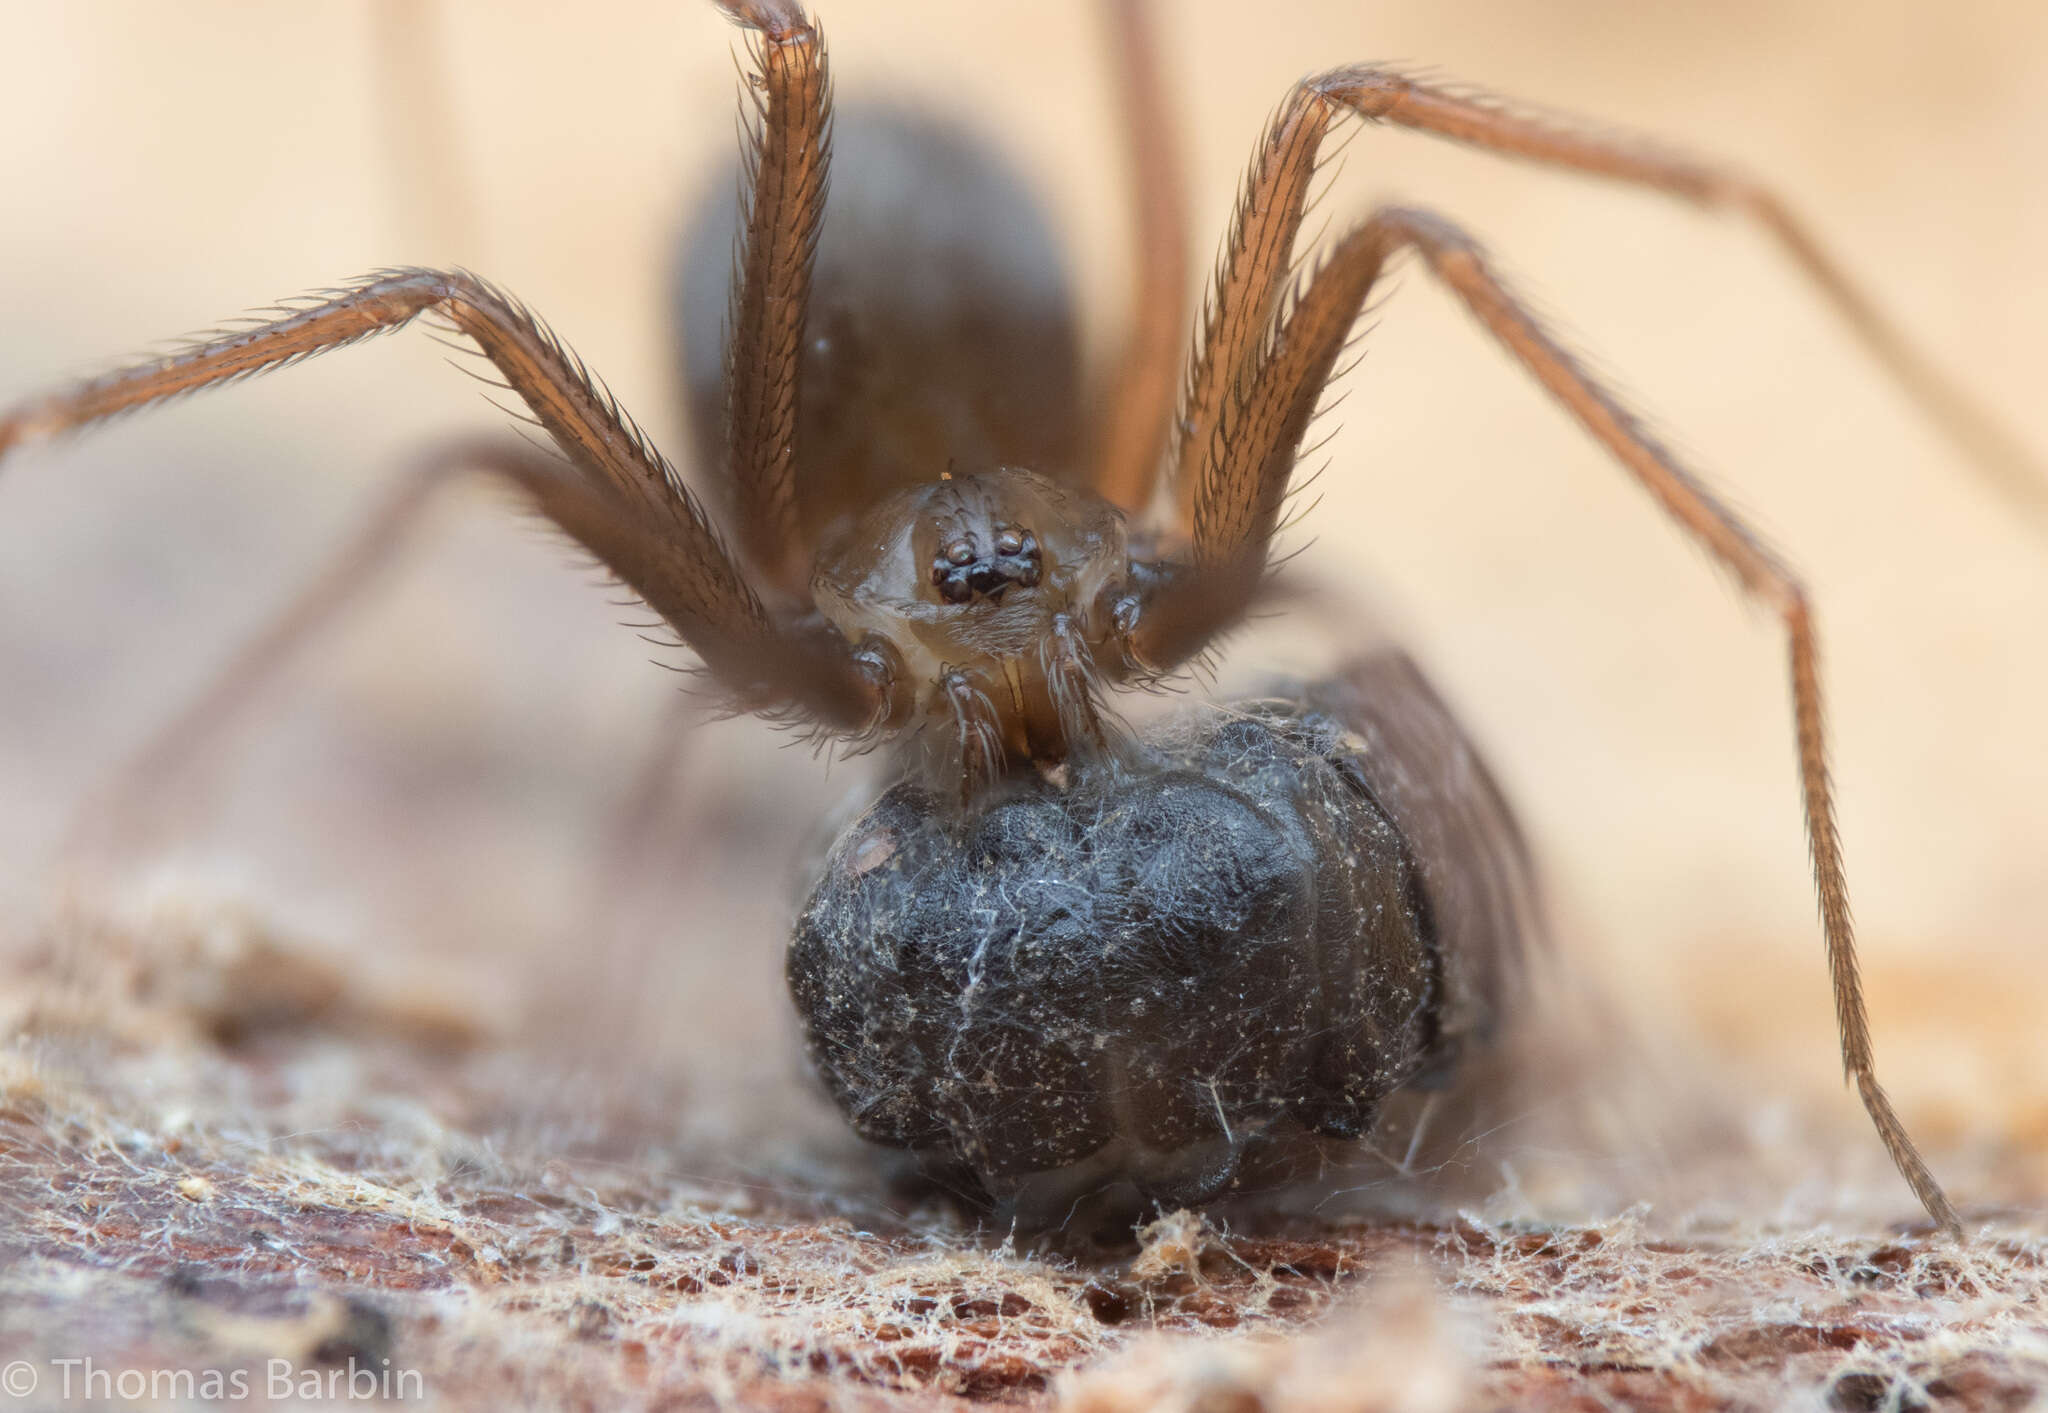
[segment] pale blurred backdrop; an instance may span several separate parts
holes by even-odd
[[[269,301],[395,263],[463,263],[506,285],[542,313],[677,456],[684,446],[666,319],[668,259],[689,205],[733,147],[734,34],[705,3],[607,3],[595,25],[552,3],[236,5],[6,0],[0,22],[0,401]],[[1337,224],[1384,196],[1434,206],[1486,238],[1511,273],[1808,575],[1819,608],[1850,878],[1873,988],[1881,1071],[1937,1147],[2048,1131],[2048,742],[2048,536],[1987,493],[1753,231],[1628,191],[1531,170],[1388,129],[1359,135],[1326,209]],[[1411,643],[1490,749],[1549,868],[1565,943],[1659,1030],[1682,1016],[1708,1055],[1741,1057],[1763,1103],[1800,1102],[1860,1125],[1839,1080],[1795,788],[1781,637],[1418,271],[1379,317],[1331,446],[1305,567],[1359,595]],[[696,815],[661,836],[666,884],[641,884],[624,954],[585,925],[602,834],[663,722],[675,689],[564,550],[469,488],[443,503],[390,580],[265,699],[207,805],[150,858],[261,899],[347,947],[424,952],[500,987],[510,1014],[562,1004],[561,979],[618,970],[607,991],[647,1045],[711,1084],[792,1085],[798,1068],[777,978],[806,818],[857,782],[747,722],[719,723],[685,742],[678,779]],[[1164,56],[1192,172],[1198,268],[1207,268],[1262,121],[1294,77],[1344,60],[1399,60],[1728,157],[1776,182],[1915,335],[2048,457],[2048,8],[2021,0],[1773,0],[1647,5],[1628,0],[1311,0],[1253,6],[1170,4]],[[24,937],[59,882],[52,851],[79,801],[334,545],[413,447],[502,421],[421,334],[407,333],[10,462],[0,480],[0,888]],[[1072,0],[970,6],[850,0],[822,7],[842,94],[882,94],[955,115],[1022,165],[1063,231],[1098,354],[1125,316],[1127,219],[1096,12]],[[408,39],[424,88],[376,48],[391,25]],[[1253,631],[1232,662],[1261,661]]]

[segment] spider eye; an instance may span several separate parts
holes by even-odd
[[[1043,571],[1042,557],[1036,536],[1029,530],[1007,524],[998,528],[993,536],[993,552],[982,552],[978,537],[963,535],[947,543],[932,560],[930,580],[943,600],[950,604],[965,604],[982,597],[997,601],[1011,587],[1033,588],[1039,584]]]

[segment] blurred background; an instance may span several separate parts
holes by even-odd
[[[734,141],[734,34],[707,5],[617,0],[596,26],[545,3],[246,6],[9,0],[0,68],[0,402],[270,301],[395,263],[460,263],[503,283],[543,314],[668,448],[685,447],[666,313],[670,252],[696,194],[724,175]],[[258,703],[169,823],[90,886],[212,888],[252,898],[370,963],[446,965],[510,1025],[575,1012],[578,1030],[702,1093],[795,1092],[800,1066],[778,974],[813,821],[863,782],[745,720],[691,728],[674,746],[679,805],[623,860],[609,832],[676,716],[676,689],[568,552],[475,487],[439,501],[393,573]],[[1337,223],[1390,196],[1457,218],[1808,576],[1823,632],[1841,816],[1885,1079],[1936,1148],[2048,1143],[2048,743],[2048,535],[1989,494],[1755,233],[1636,193],[1518,167],[1390,130],[1356,139],[1326,209]],[[1797,801],[1781,637],[1419,272],[1408,273],[1365,344],[1300,563],[1368,605],[1414,649],[1489,749],[1549,870],[1564,944],[1625,1006],[1772,1105],[1862,1123],[1840,1082]],[[1641,5],[1625,0],[1300,0],[1262,21],[1235,3],[1175,4],[1163,54],[1192,175],[1197,267],[1206,270],[1263,119],[1296,76],[1349,59],[1402,61],[1728,158],[1774,182],[1924,345],[2047,458],[2048,9],[1998,0],[1876,7],[1850,0]],[[502,422],[431,340],[409,333],[16,458],[0,474],[0,891],[18,939],[75,880],[57,850],[85,800],[311,572],[418,447]],[[986,135],[1030,177],[1065,237],[1094,352],[1106,352],[1127,311],[1127,220],[1097,15],[1086,3],[935,5],[847,0],[824,9],[840,90],[923,103]],[[1232,648],[1233,670],[1271,665],[1254,630]]]

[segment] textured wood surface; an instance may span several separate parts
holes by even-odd
[[[1876,1158],[1852,1182],[1803,1194],[1833,1218],[1763,1220],[1718,1203],[1543,1217],[1533,1193],[1458,1206],[1392,1194],[1363,1215],[1285,1198],[1216,1216],[1169,1215],[1122,1243],[1019,1247],[945,1204],[905,1204],[861,1156],[833,1138],[747,1153],[694,1147],[670,1117],[692,1100],[655,1077],[640,1093],[565,1083],[550,1051],[493,1031],[468,998],[417,979],[372,979],[237,907],[184,901],[112,921],[73,915],[6,985],[13,1038],[0,1079],[1,1354],[39,1372],[47,1396],[95,1366],[159,1379],[242,1376],[261,1393],[365,1370],[432,1406],[915,1408],[991,1403],[1107,1410],[1158,1408],[2016,1408],[2048,1389],[2048,1234],[2038,1212],[1984,1202],[1999,1177],[1939,1155],[1973,1230],[1962,1248],[1930,1234]],[[1501,1171],[1543,1163],[1541,1152],[1509,1148]]]

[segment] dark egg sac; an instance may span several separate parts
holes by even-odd
[[[1077,768],[1064,783],[1034,778],[967,816],[912,782],[890,788],[841,835],[795,929],[787,972],[815,1066],[858,1134],[967,1180],[1008,1215],[1027,1224],[1060,1222],[1074,1202],[1118,1187],[1145,1202],[1198,1203],[1233,1189],[1256,1153],[1289,1136],[1360,1137],[1390,1092],[1441,1066],[1446,1054],[1443,960],[1424,876],[1395,817],[1377,796],[1368,743],[1335,714],[1288,701],[1261,701],[1207,713],[1146,742],[1131,761]]]

